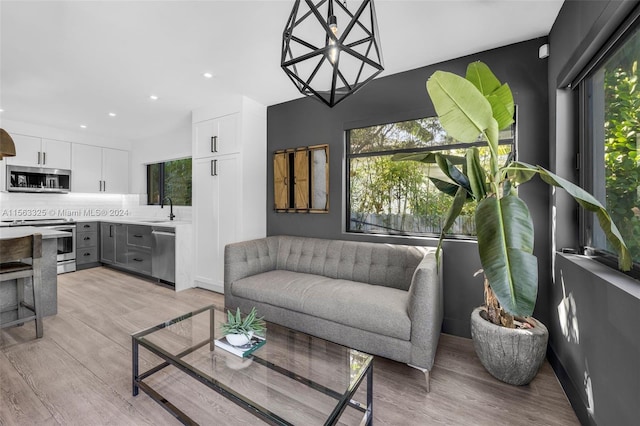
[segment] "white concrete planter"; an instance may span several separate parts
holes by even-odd
[[[250,339],[253,334],[251,331],[249,336],[247,336],[243,334],[228,334],[225,336],[227,340],[231,345],[236,346],[242,346],[248,343],[249,343]]]
[[[515,385],[526,385],[535,377],[545,358],[548,339],[548,331],[545,325],[531,317],[526,320],[535,327],[528,329],[511,329],[496,325],[484,318],[481,313],[486,316],[484,308],[478,307],[471,314],[471,332],[475,350],[482,364],[492,376],[504,382]]]

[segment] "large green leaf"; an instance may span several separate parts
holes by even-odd
[[[480,61],[470,63],[467,67],[466,79],[472,83],[485,97],[491,94],[501,86],[501,83],[486,64]]]
[[[501,84],[497,77],[493,73],[487,65],[480,61],[476,61],[468,65],[466,75],[466,79],[470,81],[487,99],[491,106],[493,116],[498,123],[498,127],[500,130],[505,128],[513,122],[513,117],[515,110],[515,106],[511,90],[507,84]]]
[[[421,162],[426,163],[436,163],[435,155],[440,155],[446,158],[453,164],[464,164],[466,161],[464,157],[460,156],[445,154],[439,154],[436,152],[419,152],[415,153],[399,153],[395,154],[391,157],[392,161],[406,161],[408,160]]]
[[[493,119],[491,106],[488,100],[475,87],[472,83],[464,78],[452,73],[437,70],[427,81],[427,89],[441,123],[448,135],[461,142],[469,143],[477,140],[478,136],[490,126]]]
[[[494,117],[498,123],[499,130],[504,129],[514,122],[513,115],[514,117],[515,106],[512,94],[508,84],[504,84],[491,94],[487,96],[487,98],[491,105]]]
[[[486,181],[486,175],[483,167],[480,161],[479,154],[479,150],[475,147],[466,150],[467,170],[467,174],[473,194],[476,200],[480,200],[486,197],[486,193],[485,185]]]
[[[499,199],[492,197],[486,198],[479,203],[476,212],[476,222],[478,245],[479,252],[483,269],[491,287],[503,308],[511,314],[521,316],[528,316],[532,315],[537,295],[537,258],[532,254],[533,248],[533,225],[528,208],[524,202],[516,196],[510,195]]]
[[[531,179],[535,174],[539,174],[543,181],[553,186],[562,188],[578,202],[580,206],[588,211],[594,212],[605,235],[618,254],[619,268],[624,271],[630,270],[633,262],[631,254],[623,238],[605,207],[592,195],[580,187],[553,173],[540,166],[535,166],[521,162],[514,162],[505,168],[511,178],[515,179],[519,183],[523,183]]]
[[[442,243],[446,234],[454,224],[455,220],[461,213],[464,205],[468,197],[468,193],[463,187],[458,187],[457,191],[455,195],[452,203],[447,213],[445,223],[441,231],[439,240],[436,252],[436,256],[438,259],[441,249]]]
[[[436,162],[444,174],[452,181],[459,186],[463,187],[468,193],[472,194],[472,191],[468,177],[463,173],[445,157],[436,153]]]
[[[450,196],[455,196],[460,186],[454,183],[431,177],[429,178],[436,188],[442,192]]]
[[[633,262],[631,254],[614,222],[605,208],[598,200],[585,190],[561,177],[539,166],[536,166],[542,179],[548,184],[562,188],[578,202],[580,206],[587,210],[595,213],[600,225],[608,240],[615,249],[618,254],[619,269],[626,271],[630,270]]]

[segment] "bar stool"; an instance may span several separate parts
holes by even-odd
[[[0,240],[0,286],[11,280],[16,280],[17,306],[12,306],[4,312],[12,311],[17,309],[18,316],[16,320],[0,324],[0,328],[8,327],[22,324],[27,321],[35,320],[36,332],[36,337],[40,339],[43,335],[43,322],[40,308],[41,276],[42,234],[37,233],[24,237],[4,239]],[[33,305],[27,305],[24,295],[27,279],[32,277]],[[34,313],[25,317],[25,308]],[[24,261],[30,258],[31,264]]]

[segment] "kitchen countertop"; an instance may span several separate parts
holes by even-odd
[[[48,229],[40,227],[28,226],[19,226],[15,227],[4,227],[0,228],[0,239],[18,238],[38,233],[42,234],[42,238],[45,239],[56,238],[68,235],[68,233],[60,231]]]
[[[185,225],[191,225],[191,221],[177,220],[169,221],[171,220],[156,217],[154,218],[121,217],[106,217],[94,218],[80,218],[76,220],[77,223],[90,222],[96,222],[119,223],[141,225],[151,226],[174,227]]]

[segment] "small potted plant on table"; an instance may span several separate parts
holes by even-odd
[[[263,335],[265,331],[265,323],[262,317],[257,317],[257,313],[254,306],[246,317],[242,318],[241,313],[239,308],[237,308],[235,315],[229,310],[227,313],[227,322],[221,325],[221,331],[231,345],[236,346],[241,346],[246,345],[250,341],[254,334]]]

